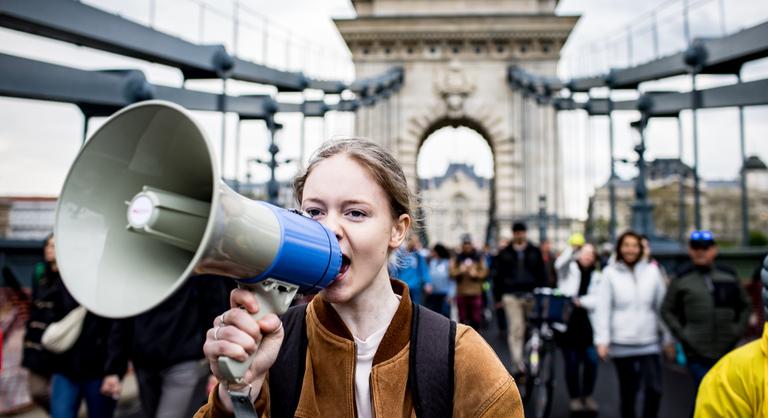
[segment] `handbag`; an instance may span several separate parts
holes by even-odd
[[[79,306],[71,311],[63,318],[59,321],[51,323],[43,333],[41,341],[42,345],[49,351],[55,353],[61,353],[70,349],[75,343],[80,336],[85,316],[87,312],[84,306]]]

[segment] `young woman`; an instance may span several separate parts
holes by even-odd
[[[408,381],[410,330],[414,312],[407,285],[388,277],[387,263],[390,253],[401,245],[408,235],[412,220],[412,198],[403,172],[397,161],[380,146],[366,140],[348,139],[326,143],[315,155],[304,173],[295,180],[294,190],[303,211],[331,229],[339,240],[344,262],[335,282],[323,291],[307,306],[305,318],[307,341],[306,366],[295,416],[314,417],[367,417],[414,416],[414,401]],[[231,309],[214,321],[214,328],[209,330],[204,349],[214,375],[221,376],[216,361],[220,355],[242,360],[254,352],[254,359],[244,379],[258,415],[268,415],[269,395],[265,381],[282,345],[285,331],[276,315],[269,315],[256,323],[248,313],[256,313],[259,307],[250,293],[237,289],[231,293]],[[492,417],[501,416],[523,417],[523,412],[519,394],[513,380],[492,350],[476,332],[459,324],[455,334],[454,379],[453,412],[454,416]],[[244,388],[233,385],[219,384],[206,405],[198,411],[197,417],[230,416],[233,409],[227,391]]]
[[[611,356],[617,370],[620,393],[620,407],[623,418],[634,417],[637,394],[642,390],[644,394],[643,417],[657,416],[660,403],[661,389],[661,343],[660,308],[666,290],[662,274],[656,266],[643,260],[642,237],[635,232],[629,231],[620,236],[616,245],[617,250],[616,261],[605,268],[600,287],[600,295],[593,318],[594,338],[599,356],[604,360]]]

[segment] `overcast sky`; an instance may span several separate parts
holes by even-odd
[[[315,77],[352,79],[353,73],[346,48],[329,17],[354,17],[350,0],[287,0],[280,2],[265,0],[242,0],[241,27],[237,41],[232,36],[231,1],[210,2],[201,18],[201,0],[156,0],[153,24],[159,29],[195,42],[222,43],[242,56],[260,63],[264,56],[261,23],[265,17],[269,22],[267,64],[278,68],[301,69]],[[67,104],[0,98],[0,195],[58,195],[68,168],[81,145],[83,120],[78,108]],[[657,50],[663,54],[680,49],[684,43],[679,1],[585,0],[561,0],[557,13],[582,15],[563,52],[562,77],[607,68],[607,64],[624,65],[627,59],[626,27],[632,23],[633,61],[651,58],[654,52],[649,11],[657,9],[658,32],[663,36]],[[586,200],[594,186],[605,182],[608,173],[607,128],[606,118],[595,118],[590,124],[581,113],[559,115],[560,134],[563,148],[567,214],[585,216]],[[83,69],[140,68],[153,83],[180,87],[183,77],[174,69],[0,28],[0,52],[66,65]],[[699,118],[701,173],[707,179],[733,178],[739,170],[737,109],[701,110]],[[449,129],[440,131],[441,141],[428,141],[418,167],[421,176],[440,175],[450,161],[474,164],[480,175],[492,175],[491,151],[471,131]],[[768,3],[743,0],[727,0],[724,30],[731,32],[768,19]],[[756,107],[745,110],[747,151],[768,161],[768,108]],[[677,126],[675,120],[652,120],[647,137],[650,158],[677,156]],[[354,120],[350,114],[331,114],[325,121],[307,120],[307,149],[313,149],[326,137],[353,134]],[[692,0],[692,36],[717,36],[724,27],[719,17],[718,0]],[[150,24],[149,0],[90,0],[86,2],[145,24]],[[266,134],[260,121],[242,123],[240,159],[266,156]],[[277,115],[285,127],[278,138],[285,158],[297,158],[300,116]],[[628,112],[615,117],[618,156],[634,159],[632,148],[637,140],[628,123],[638,117]],[[221,132],[221,116],[215,113],[195,112],[218,150]],[[224,173],[228,178],[235,174],[235,117],[227,120],[227,162]],[[692,163],[690,112],[683,112],[684,161]],[[689,89],[689,78],[681,78],[642,86],[646,89]],[[229,94],[270,93],[271,89],[230,81]],[[756,63],[745,67],[742,74],[745,80],[768,76],[767,63]],[[220,92],[220,83],[213,81],[187,82],[189,88]],[[702,78],[700,84],[705,87],[733,81],[729,78]],[[296,172],[296,166],[288,165],[278,170],[278,177],[288,179]],[[265,167],[251,166],[251,171],[259,181],[268,176]],[[634,168],[621,166],[618,173],[628,178],[634,174]],[[241,162],[236,173],[243,178],[248,168]],[[279,100],[299,100],[296,94],[283,94]],[[88,132],[93,132],[104,119],[94,119]],[[442,145],[429,150],[432,142]],[[660,3],[671,4],[658,10]]]

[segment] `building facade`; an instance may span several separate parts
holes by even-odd
[[[419,180],[419,195],[424,219],[423,223],[430,247],[438,243],[451,247],[459,247],[463,236],[468,234],[472,237],[473,243],[477,248],[484,244],[489,220],[490,194],[491,183],[489,179],[477,176],[471,165],[453,163],[449,165],[445,173],[440,176]]]
[[[12,240],[42,240],[53,231],[57,201],[56,197],[25,197],[8,196],[0,198],[0,238]]]
[[[694,228],[694,186],[691,168],[676,159],[658,159],[649,163],[647,184],[657,233],[673,239],[686,238]],[[702,228],[711,230],[720,242],[726,245],[737,245],[741,243],[742,233],[741,192],[740,179],[732,180],[712,180],[700,182],[701,192]],[[749,230],[755,234],[768,234],[768,168],[758,157],[752,156],[745,162],[749,215]],[[607,241],[610,212],[609,187],[607,183],[595,191],[589,202],[587,229],[596,241]],[[618,233],[630,228],[632,224],[632,204],[635,199],[635,180],[615,179],[617,228]],[[684,228],[680,229],[680,193],[681,183],[683,188]]]

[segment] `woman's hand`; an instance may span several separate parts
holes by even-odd
[[[107,375],[102,381],[102,385],[99,391],[104,395],[113,399],[117,400],[120,398],[122,386],[118,375]]]
[[[663,347],[663,351],[667,360],[670,362],[674,362],[676,359],[676,346],[674,342],[668,342],[670,343],[665,343]]]
[[[208,360],[213,374],[221,381],[225,380],[218,367],[218,358],[223,355],[238,361],[245,361],[253,354],[252,361],[249,368],[246,372],[243,381],[244,385],[251,385],[251,396],[254,400],[259,394],[263,382],[269,369],[275,361],[284,337],[284,333],[281,322],[275,314],[269,314],[259,321],[255,321],[252,316],[258,312],[260,308],[253,294],[245,289],[234,289],[230,295],[230,304],[232,308],[216,318],[213,323],[214,327],[208,330],[203,350]],[[219,385],[219,398],[227,409],[232,410],[231,401],[227,395],[224,385]],[[228,387],[236,389],[238,385],[231,383]]]
[[[577,297],[573,297],[572,300],[573,306],[579,308],[581,308],[582,307],[580,299]]]
[[[606,361],[608,358],[609,352],[609,348],[607,344],[598,344],[597,347],[598,356],[602,359],[600,360]]]

